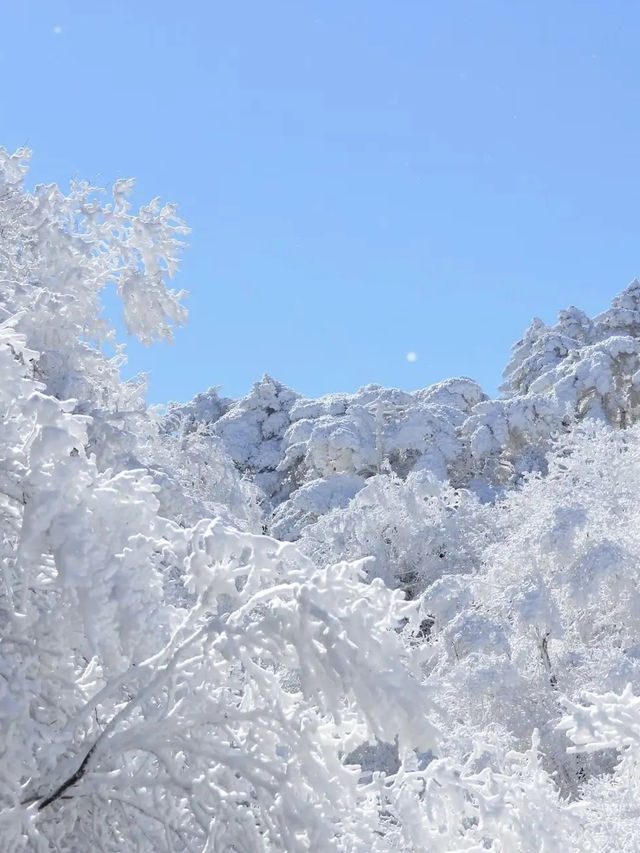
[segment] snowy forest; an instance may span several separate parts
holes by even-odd
[[[128,332],[146,343],[171,338],[173,328],[186,322],[185,293],[171,288],[188,230],[173,206],[155,200],[135,211],[129,200],[133,181],[118,180],[108,193],[85,184],[28,186],[29,151],[0,152],[0,569],[0,850],[4,853],[141,853],[481,851],[541,853],[640,850],[640,282],[633,281],[595,318],[571,306],[550,326],[536,319],[515,344],[496,400],[470,378],[454,378],[411,393],[375,385],[310,400],[265,374],[242,400],[227,399],[214,386],[187,402],[147,407],[143,380],[121,378],[126,353],[101,305],[106,291],[116,291]]]

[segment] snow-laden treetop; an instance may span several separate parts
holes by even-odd
[[[496,487],[514,484],[524,472],[543,469],[550,442],[582,418],[591,417],[619,427],[636,421],[640,404],[640,285],[636,279],[612,301],[611,308],[591,319],[575,307],[560,311],[556,325],[548,326],[536,318],[515,347],[505,371],[501,397],[492,401],[471,378],[450,379],[411,393],[370,384],[352,394],[336,393],[316,399],[306,399],[265,374],[247,396],[237,401],[222,398],[214,387],[185,404],[170,404],[163,429],[186,437],[195,430],[217,438],[237,469],[261,489],[271,528],[276,535],[296,539],[304,526],[330,509],[348,504],[369,477],[385,472],[405,478],[410,472],[428,472],[457,486],[469,486],[484,497],[495,494]]]

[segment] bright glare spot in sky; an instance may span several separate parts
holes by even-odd
[[[406,355],[406,360],[411,363],[416,362],[417,358],[417,353],[413,351],[409,351]]]
[[[640,4],[419,0],[244,0],[240,3],[111,0],[107,3],[55,0],[57,24],[51,25],[51,2],[3,3],[0,73],[10,81],[20,68],[20,85],[2,88],[0,146],[33,149],[28,184],[58,182],[65,192],[73,178],[108,187],[119,177],[135,177],[135,207],[156,196],[173,203],[191,228],[173,287],[189,291],[187,326],[177,330],[174,343],[144,347],[127,336],[116,299],[107,301],[130,359],[124,374],[150,373],[148,401],[185,400],[215,384],[225,396],[243,396],[265,372],[306,395],[355,390],[368,382],[413,390],[453,376],[470,376],[494,395],[512,346],[536,315],[549,324],[569,304],[597,314],[640,272],[637,201],[640,184],[640,110],[635,108],[640,90]],[[420,356],[409,375],[402,357],[409,339]]]

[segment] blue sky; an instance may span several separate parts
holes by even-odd
[[[637,205],[640,182],[640,5],[630,2],[363,0],[275,0],[79,2],[33,1],[3,5],[0,47],[0,143],[10,148],[26,144],[34,150],[32,180],[63,183],[75,175],[107,186],[119,176],[135,176],[138,202],[156,195],[176,203],[192,229],[176,286],[189,290],[190,323],[171,346],[129,346],[130,370],[151,371],[149,400],[185,399],[213,384],[236,397],[265,371],[309,395],[356,388],[370,381],[413,389],[452,375],[471,375],[494,393],[511,346],[535,314],[552,322],[558,309],[573,303],[591,313],[602,309],[640,270]]]

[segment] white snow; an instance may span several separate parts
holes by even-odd
[[[222,853],[334,853],[492,851],[630,853],[639,849],[640,767],[640,284],[634,281],[596,318],[569,307],[551,327],[536,319],[513,349],[500,398],[491,400],[471,378],[454,378],[411,393],[374,385],[309,401],[266,374],[242,400],[222,398],[215,387],[160,413],[145,406],[143,380],[121,381],[122,349],[109,359],[101,346],[116,334],[99,315],[102,291],[112,282],[122,300],[128,328],[142,340],[170,339],[174,326],[187,320],[181,293],[168,289],[186,229],[172,206],[155,201],[134,213],[128,203],[131,181],[116,181],[110,198],[80,182],[67,195],[54,185],[24,188],[29,152],[0,153],[0,845],[9,852]]]

